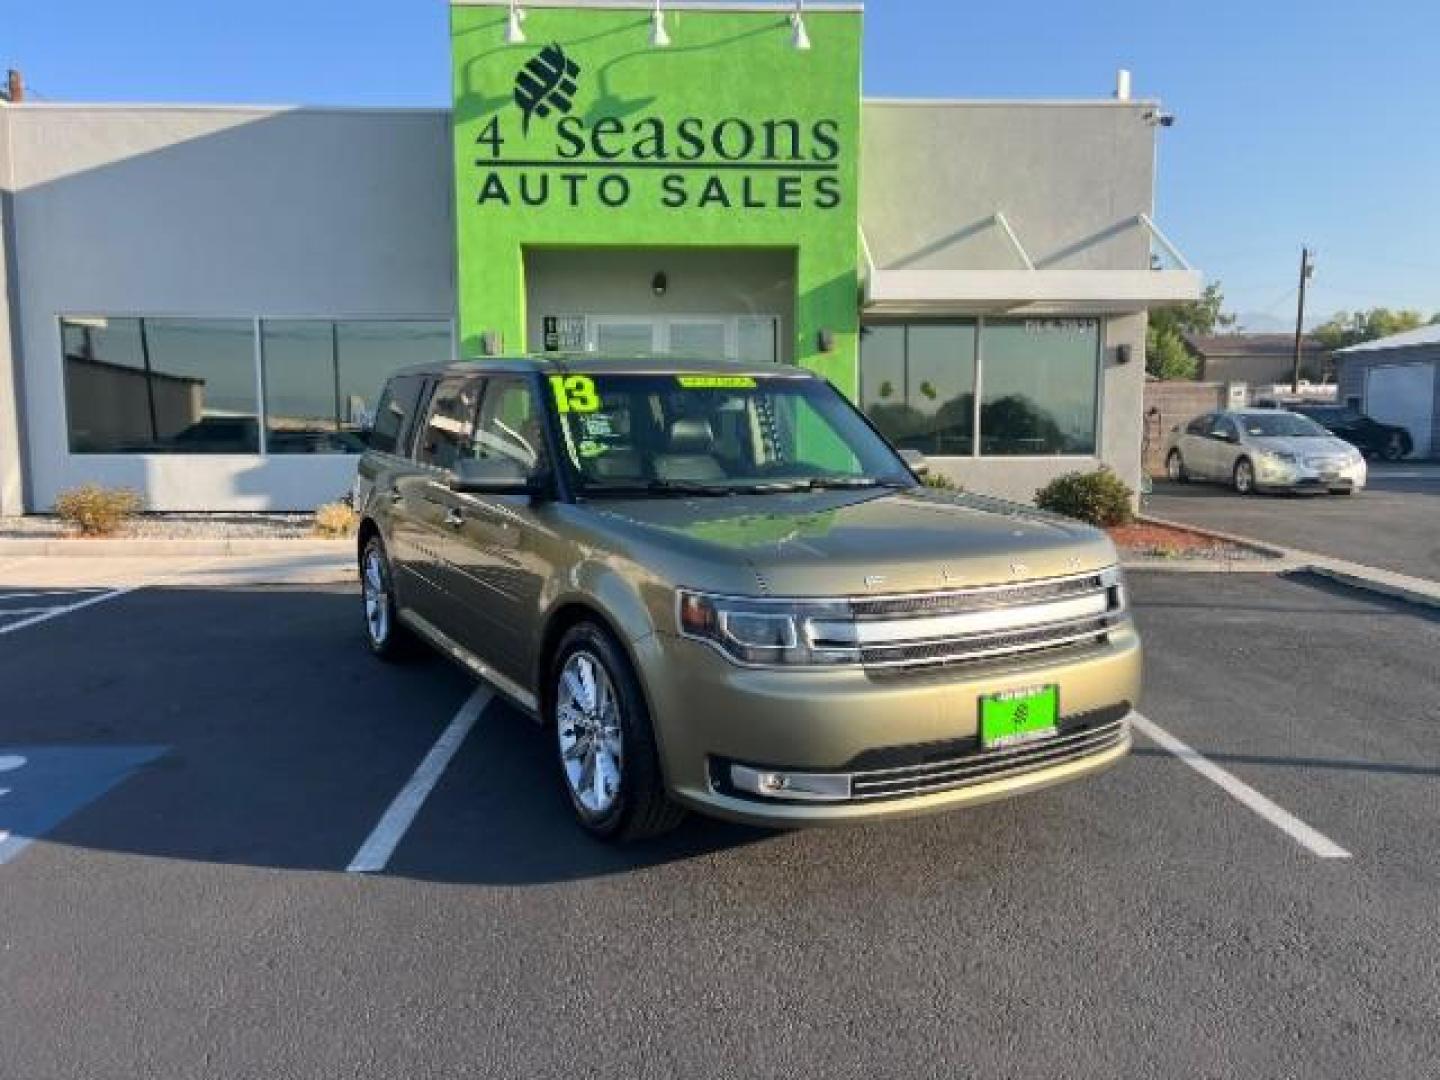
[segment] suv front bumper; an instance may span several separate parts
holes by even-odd
[[[1131,745],[1126,714],[1141,692],[1141,646],[1129,621],[1114,627],[1103,642],[987,664],[927,668],[880,674],[857,668],[779,670],[739,667],[702,642],[661,634],[633,643],[646,688],[667,783],[673,798],[704,813],[751,823],[785,827],[856,822],[919,814],[1018,794],[1098,771],[1123,757]],[[1057,736],[1007,751],[982,752],[978,742],[979,699],[985,695],[1051,684],[1058,688],[1061,723]],[[780,773],[795,778],[789,790],[756,782],[756,775]]]

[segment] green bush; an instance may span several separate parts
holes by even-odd
[[[946,491],[959,492],[963,491],[963,487],[947,476],[932,470],[922,477],[923,484],[929,488]]]
[[[1076,472],[1059,477],[1036,492],[1035,503],[1039,508],[1081,520],[1096,526],[1105,527],[1129,524],[1134,519],[1132,490],[1117,476],[1106,467],[1087,473]]]
[[[133,490],[122,488],[107,488],[94,484],[86,484],[61,492],[55,501],[55,513],[63,520],[77,527],[81,535],[93,537],[114,535],[127,520],[141,509],[142,503],[139,495]]]

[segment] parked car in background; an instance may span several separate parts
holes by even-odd
[[[1366,455],[1393,462],[1401,460],[1412,452],[1413,440],[1408,430],[1400,426],[1380,422],[1349,406],[1337,405],[1300,405],[1291,406],[1292,411],[1315,421],[1334,435],[1359,449]]]
[[[776,827],[867,822],[1014,795],[1092,773],[1120,759],[1130,746],[1129,716],[1140,689],[1141,653],[1113,543],[1098,529],[1018,505],[932,490],[836,389],[814,374],[784,365],[593,358],[478,361],[406,370],[390,380],[355,485],[365,629],[370,650],[388,660],[422,641],[480,675],[549,729],[554,771],[582,827],[607,840],[652,835],[676,823],[684,808]]]
[[[1168,436],[1165,459],[1167,476],[1174,481],[1206,480],[1227,483],[1242,495],[1262,491],[1325,491],[1347,495],[1364,488],[1368,472],[1360,450],[1336,437],[1314,421],[1293,411],[1274,409],[1244,409],[1206,413],[1181,426],[1176,426]]]

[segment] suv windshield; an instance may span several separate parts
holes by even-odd
[[[1239,417],[1241,425],[1248,435],[1260,437],[1310,437],[1321,436],[1328,437],[1329,433],[1314,421],[1294,413],[1276,411],[1272,413],[1258,413],[1246,414]]]
[[[591,374],[551,375],[550,381],[566,462],[577,487],[586,492],[714,493],[788,491],[820,487],[912,487],[915,481],[902,461],[830,385],[808,378],[706,374]]]

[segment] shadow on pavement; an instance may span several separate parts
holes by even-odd
[[[436,657],[394,666],[372,659],[362,641],[359,603],[351,586],[291,586],[260,589],[148,589],[0,638],[0,684],[6,691],[0,718],[0,750],[8,754],[43,747],[89,750],[143,746],[163,751],[102,796],[76,808],[38,839],[56,845],[153,857],[290,870],[343,870],[475,685],[465,674]],[[493,702],[445,773],[390,863],[391,874],[446,881],[514,884],[591,877],[696,857],[762,839],[771,834],[694,819],[660,842],[615,850],[591,840],[572,822],[542,730],[506,705]]]
[[[1306,768],[1426,777],[1440,777],[1440,766],[1434,766],[1352,760],[1225,753],[1201,750],[1207,759],[1220,763]],[[1132,754],[1139,757],[1169,758],[1169,751],[1138,746],[1132,749]]]

